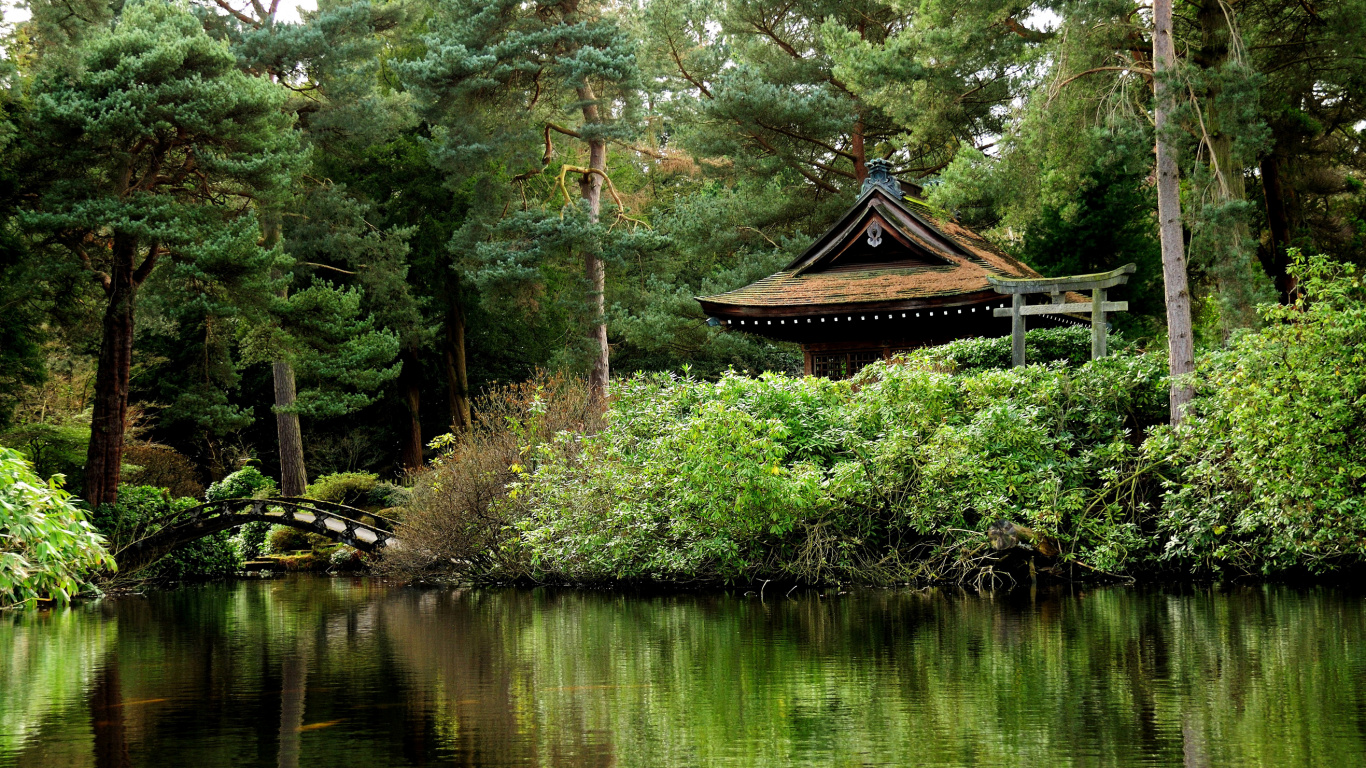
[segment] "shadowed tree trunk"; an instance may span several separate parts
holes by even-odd
[[[281,491],[286,496],[301,496],[305,491],[307,480],[299,415],[293,410],[297,396],[294,370],[287,360],[276,360],[273,364],[275,409],[279,447],[281,478]]]
[[[1296,290],[1296,281],[1288,272],[1289,260],[1288,253],[1291,237],[1290,203],[1284,181],[1283,168],[1284,161],[1278,150],[1260,159],[1260,166],[1270,239],[1269,247],[1271,251],[1266,267],[1269,275],[1273,280],[1282,304],[1289,304]]]
[[[280,488],[284,496],[301,496],[305,493],[307,477],[299,415],[295,409],[297,390],[294,370],[289,360],[282,356],[273,361],[274,411],[276,417],[280,470]],[[281,238],[280,211],[271,210],[263,212],[261,217],[263,240],[267,247],[273,247],[279,243]],[[286,299],[289,291],[285,287],[280,294],[282,299]]]
[[[601,253],[591,249],[585,254],[585,274],[588,285],[590,308],[594,315],[590,327],[589,337],[595,347],[595,355],[589,381],[591,393],[595,399],[604,400],[607,393],[609,370],[609,348],[605,318],[605,269]],[[582,198],[588,202],[591,222],[596,223],[599,219],[604,178],[600,173],[587,173],[579,181]],[[576,89],[583,104],[582,111],[586,125],[592,126],[602,121],[592,86],[584,85]],[[595,136],[588,140],[590,155],[588,167],[606,173],[606,141]]]
[[[402,351],[401,387],[408,416],[401,454],[401,461],[404,468],[408,470],[420,469],[423,464],[423,445],[420,415],[420,399],[421,369],[417,350],[409,348]]]
[[[444,352],[447,375],[448,400],[450,412],[450,426],[452,432],[460,432],[469,429],[471,421],[471,414],[467,373],[465,339],[465,318],[462,304],[457,292],[445,323],[446,341]]]
[[[137,241],[132,235],[116,234],[112,243],[110,271],[101,277],[108,300],[103,320],[102,341],[95,381],[92,415],[92,432],[87,452],[85,497],[92,507],[116,503],[121,475],[121,462],[124,449],[132,352],[135,326],[134,311],[138,289],[154,267],[159,253],[159,244],[152,244],[142,264],[136,267]]]
[[[1166,135],[1173,99],[1165,76],[1175,68],[1176,63],[1172,33],[1172,0],[1154,0],[1154,47],[1156,103],[1155,107],[1158,209],[1167,316],[1170,375],[1177,377],[1194,371],[1192,323],[1180,207],[1178,170],[1175,155]],[[1184,415],[1184,409],[1193,397],[1193,389],[1187,385],[1173,385],[1170,394],[1170,415],[1172,423],[1179,423]]]

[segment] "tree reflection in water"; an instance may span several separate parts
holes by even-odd
[[[359,579],[303,578],[267,582],[241,582],[111,601],[59,613],[4,616],[0,625],[0,765],[85,766],[574,766],[1007,765],[1349,765],[1366,752],[1366,616],[1361,595],[1271,587],[1173,592],[1113,589],[979,596],[943,591],[888,591],[778,599],[722,594],[635,595],[567,590],[407,589]]]

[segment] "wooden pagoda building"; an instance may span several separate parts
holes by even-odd
[[[779,272],[736,290],[698,299],[705,313],[725,328],[801,344],[807,374],[836,378],[848,377],[872,362],[904,351],[966,337],[1010,335],[1011,318],[993,316],[993,309],[1009,307],[1012,299],[994,290],[987,277],[1036,278],[1040,275],[975,233],[903,191],[903,185],[890,175],[887,161],[873,160],[859,199],[829,230]],[[1030,321],[1033,328],[1079,323],[1076,318],[1063,314],[1042,314]],[[906,190],[919,195],[919,187]]]

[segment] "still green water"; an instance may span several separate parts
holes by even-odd
[[[1171,592],[1108,588],[984,596],[945,591],[873,591],[836,595],[694,594],[647,596],[585,591],[410,589],[360,579],[303,577],[223,584],[104,601],[63,611],[0,615],[0,765],[9,766],[517,766],[1140,766],[1366,766],[1366,601],[1360,593],[1267,587]]]

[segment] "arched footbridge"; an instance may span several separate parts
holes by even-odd
[[[263,499],[231,499],[205,503],[182,511],[159,521],[162,525],[156,532],[136,540],[114,554],[122,570],[129,571],[151,563],[176,548],[200,538],[251,522],[260,521],[289,526],[308,532],[320,534],[368,553],[400,547],[400,542],[393,532],[394,521],[345,505],[296,497]],[[362,518],[368,518],[374,522],[362,522]]]

